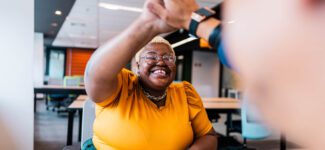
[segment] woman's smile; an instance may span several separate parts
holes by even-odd
[[[165,67],[161,68],[157,68],[151,69],[150,74],[150,76],[154,76],[152,77],[162,79],[164,78],[168,78],[170,75],[170,71],[171,73],[170,69],[166,68],[168,67]]]

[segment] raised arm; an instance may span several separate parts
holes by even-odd
[[[155,36],[162,33],[174,30],[169,26],[152,13],[148,11],[147,7],[149,3],[158,3],[158,0],[148,0],[144,7],[143,12],[137,20],[135,21],[126,29],[120,34],[112,40],[107,42],[98,48],[91,58],[87,65],[85,73],[85,84],[87,93],[92,100],[96,102],[100,102],[104,100],[110,96],[114,92],[117,87],[117,75],[125,64],[127,64],[136,53],[139,50]]]
[[[192,12],[193,12],[199,9],[199,7],[195,0],[164,0],[164,6],[158,3],[154,3],[149,5],[149,10],[158,16],[170,25],[176,28],[181,28],[189,30],[191,19]],[[212,17],[205,20],[199,24],[196,33],[197,36],[202,38],[209,42],[211,46],[218,50],[217,52],[221,63],[229,68],[232,68],[228,58],[227,58],[225,50],[220,42],[220,28],[216,28],[221,24],[221,21]],[[209,39],[211,36],[215,38]],[[218,32],[214,32],[214,30],[217,31]]]
[[[158,16],[170,25],[176,28],[182,28],[188,30],[190,25],[191,17],[192,12],[193,12],[199,9],[199,5],[197,4],[195,0],[163,0],[164,4],[165,5],[162,5],[158,3],[153,3],[149,4],[149,10]],[[218,20],[214,18],[210,18],[199,24],[198,29],[196,34],[207,41],[209,41],[209,37],[214,28],[220,24],[220,20]]]

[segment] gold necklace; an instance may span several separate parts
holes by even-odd
[[[140,85],[140,87],[146,97],[156,102],[159,102],[165,98],[167,94],[166,90],[163,95],[159,96],[154,96],[152,95],[148,92]]]

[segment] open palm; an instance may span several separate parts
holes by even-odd
[[[152,22],[154,27],[154,30],[158,32],[159,34],[162,33],[172,32],[173,31],[177,29],[169,25],[162,19],[157,15],[153,13],[153,12],[149,10],[152,5],[156,5],[158,4],[162,6],[163,6],[163,0],[147,0],[145,4],[144,3],[143,13],[141,14],[141,18],[142,17],[150,22]]]

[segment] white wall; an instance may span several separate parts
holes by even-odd
[[[44,38],[43,33],[35,33],[34,36],[34,46],[33,63],[33,85],[35,86],[39,86],[43,85],[44,79],[44,43]]]
[[[34,27],[34,0],[11,0],[0,2],[0,57],[0,135],[0,149],[9,150],[33,150],[33,122],[34,118],[33,113],[33,91],[32,74]]]
[[[220,64],[218,59],[217,54],[212,53],[208,52],[195,51],[193,52],[192,69],[192,83],[195,88],[202,98],[203,97],[219,97],[219,88]]]

